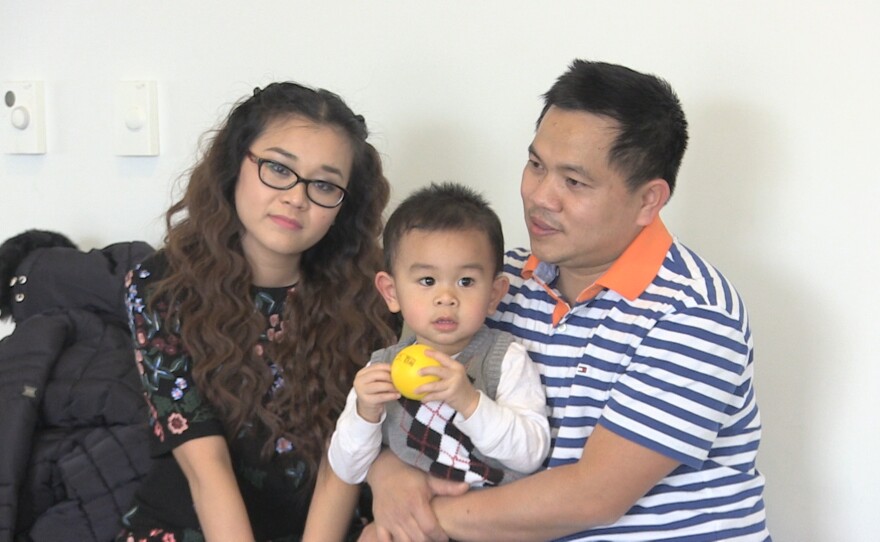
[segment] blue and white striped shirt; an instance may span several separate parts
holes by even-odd
[[[761,425],[753,385],[753,344],[746,310],[736,290],[717,270],[670,236],[659,218],[641,233],[614,265],[570,306],[552,286],[558,271],[555,266],[539,262],[522,248],[507,253],[504,270],[511,280],[511,287],[489,324],[518,336],[538,365],[547,394],[553,440],[547,467],[576,462],[597,422],[618,435],[679,461],[681,465],[635,504],[617,523],[560,539],[583,541],[675,541],[769,540],[763,500],[764,479],[754,465],[761,434]]]

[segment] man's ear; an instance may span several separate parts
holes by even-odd
[[[640,208],[637,220],[638,226],[646,226],[650,224],[654,221],[670,198],[670,190],[669,185],[664,179],[658,178],[649,181],[637,189],[639,193],[640,201]]]
[[[396,313],[400,311],[400,305],[397,299],[395,284],[394,279],[391,275],[384,271],[380,271],[376,275],[374,282],[377,289],[385,301],[388,308],[392,313]]]
[[[509,280],[504,274],[500,274],[493,280],[492,291],[492,295],[490,299],[490,303],[487,309],[487,316],[492,314],[496,311],[497,307],[501,300],[507,292],[509,288]]]

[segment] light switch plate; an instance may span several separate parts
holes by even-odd
[[[5,154],[46,154],[46,148],[44,95],[43,81],[23,81],[21,82],[6,82],[0,83],[0,112],[0,146]]]
[[[113,123],[114,150],[116,155],[125,156],[155,156],[159,154],[158,110],[157,91],[156,81],[121,81],[116,83],[115,90],[115,103]]]

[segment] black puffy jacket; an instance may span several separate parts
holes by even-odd
[[[0,248],[0,315],[13,318],[15,325],[12,334],[0,340],[0,542],[51,541],[67,540],[109,542],[120,528],[119,518],[128,509],[135,489],[149,467],[147,413],[136,368],[124,304],[124,277],[126,272],[154,250],[144,242],[117,243],[100,250],[82,252],[57,233],[30,231],[6,241]]]

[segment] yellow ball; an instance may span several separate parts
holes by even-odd
[[[425,394],[416,394],[414,390],[424,384],[440,380],[435,376],[425,376],[419,375],[419,370],[425,367],[441,365],[436,360],[427,356],[424,351],[430,347],[420,344],[415,344],[402,349],[391,363],[391,376],[393,384],[402,395],[407,398],[420,401]]]

